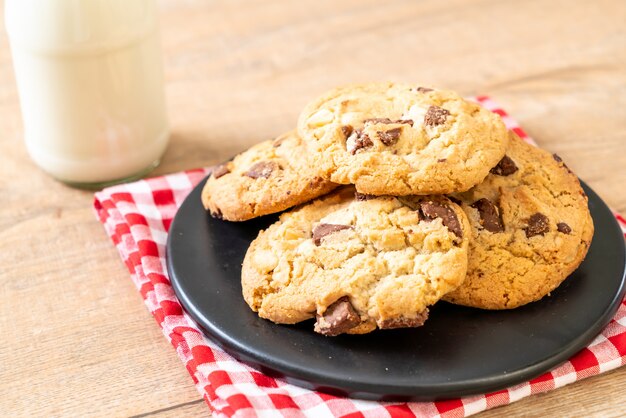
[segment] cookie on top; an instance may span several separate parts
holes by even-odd
[[[406,84],[384,83],[370,83],[337,88],[316,99],[306,106],[298,119],[298,131],[311,152],[311,157],[325,177],[336,183],[354,184],[358,192],[379,195],[441,194],[466,191],[483,180],[504,155],[508,139],[507,131],[500,117],[475,103],[467,101],[454,92],[437,90]]]

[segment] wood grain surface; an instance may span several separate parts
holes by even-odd
[[[455,89],[464,94],[488,93],[509,110],[542,146],[558,154],[614,208],[626,214],[626,1],[570,1],[456,0],[450,1],[212,0],[164,0],[160,2],[167,98],[172,128],[171,143],[155,175],[216,163],[262,140],[293,128],[300,108],[311,98],[338,84],[371,80],[403,81]],[[197,417],[210,415],[187,373],[142,302],[116,252],[91,210],[93,193],[67,188],[37,169],[26,153],[8,43],[2,26],[0,33],[0,328],[0,416],[111,416]],[[624,416],[626,412],[626,367],[479,415],[483,417],[573,416]]]

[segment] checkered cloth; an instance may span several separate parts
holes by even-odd
[[[198,169],[111,187],[96,193],[94,205],[96,213],[119,252],[148,308],[185,365],[200,392],[216,416],[263,417],[463,417],[498,406],[514,402],[527,396],[561,387],[578,380],[614,369],[626,363],[626,299],[622,303],[608,326],[589,345],[565,363],[530,381],[494,393],[438,402],[379,402],[342,398],[301,388],[273,378],[237,361],[204,336],[182,309],[170,284],[165,263],[165,248],[168,230],[176,212],[189,192],[209,173],[211,169]],[[506,125],[527,141],[533,142],[516,122],[488,97],[474,98],[485,107],[501,115]],[[616,217],[626,237],[626,220],[616,213]]]

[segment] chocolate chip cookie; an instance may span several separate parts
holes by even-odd
[[[204,206],[215,217],[231,221],[242,221],[264,215],[278,212],[325,194],[334,189],[337,185],[322,177],[320,172],[314,167],[306,157],[306,148],[294,130],[277,138],[257,144],[228,162],[215,168],[206,183],[202,192],[202,201]]]
[[[511,138],[505,155],[481,184],[464,193],[454,195],[451,199],[457,199],[469,218],[472,228],[467,279],[459,288],[445,296],[445,300],[458,304],[486,309],[505,309],[514,308],[540,299],[548,294],[575,270],[585,257],[593,235],[593,224],[587,204],[587,199],[577,178],[558,156],[529,145],[511,133]]]
[[[353,187],[347,187],[282,215],[278,221],[259,234],[247,251],[242,268],[242,286],[244,298],[250,307],[262,317],[277,323],[292,324],[316,317],[314,331],[328,336],[366,333],[378,328],[385,329],[421,326],[427,317],[429,306],[462,283],[466,273],[468,244],[470,232],[468,220],[459,206],[442,196],[400,197],[355,195]]]
[[[326,93],[306,106],[298,121],[298,131],[311,151],[316,164],[331,181],[343,184],[354,184],[359,192],[378,195],[398,195],[446,193],[465,191],[481,182],[504,155],[508,138],[506,129],[499,116],[474,103],[466,101],[456,93],[403,84],[385,83],[370,83],[339,88]]]

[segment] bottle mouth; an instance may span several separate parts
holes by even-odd
[[[155,0],[88,0],[84,1],[66,0],[5,0],[5,26],[12,47],[42,54],[67,55],[88,55],[104,53],[114,49],[120,49],[137,43],[158,30],[158,18]]]

